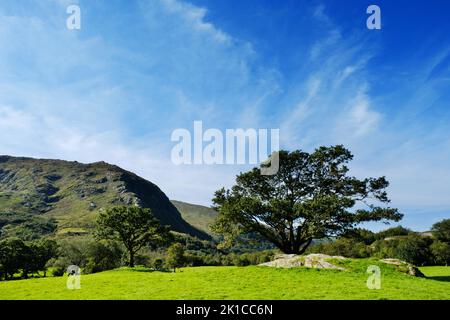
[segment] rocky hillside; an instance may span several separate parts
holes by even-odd
[[[169,225],[176,231],[189,234],[204,239],[209,237],[206,233],[192,226],[184,220],[176,208],[156,185],[140,177],[117,166],[102,162],[87,164],[58,160],[49,160],[0,156],[0,228],[4,232],[14,233],[16,226],[21,226],[20,232],[24,232],[24,227],[42,229],[43,233],[54,231],[58,234],[74,233],[79,234],[90,232],[93,226],[94,219],[99,209],[121,204],[130,205],[135,204],[144,207],[150,208],[162,224]]]

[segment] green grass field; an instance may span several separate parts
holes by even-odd
[[[344,264],[349,271],[324,270],[303,268],[287,269],[278,269],[254,266],[246,267],[207,267],[185,268],[174,273],[168,272],[157,272],[142,268],[128,269],[127,268],[81,276],[81,290],[68,290],[66,286],[66,277],[54,277],[0,282],[0,299],[356,299],[450,299],[450,267],[426,267],[421,269],[429,278],[416,278],[399,272],[392,266],[369,260],[352,260]],[[369,264],[378,264],[382,269],[381,290],[370,290],[365,286],[368,275],[364,272]]]

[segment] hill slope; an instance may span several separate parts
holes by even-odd
[[[171,201],[181,214],[183,219],[196,228],[203,231],[207,233],[211,233],[210,227],[218,214],[214,209],[205,206],[192,204],[175,200],[171,200]]]
[[[163,192],[154,184],[140,177],[117,166],[101,162],[87,164],[58,160],[49,160],[0,156],[0,229],[3,225],[10,224],[6,229],[11,228],[11,224],[29,223],[35,220],[41,223],[43,219],[54,219],[57,224],[57,232],[61,233],[74,231],[81,233],[87,231],[93,227],[93,221],[99,209],[121,204],[130,205],[134,204],[151,209],[155,216],[165,225],[169,225],[176,231],[206,239],[208,235],[192,226],[183,219],[178,211]]]

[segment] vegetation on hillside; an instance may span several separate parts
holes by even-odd
[[[444,241],[444,238],[438,238],[439,233],[444,232],[443,226],[446,226],[450,219],[445,219],[433,225],[432,230],[432,237],[404,228],[400,226],[384,230],[376,233],[363,229],[357,229],[338,238],[333,241],[317,243],[309,248],[307,252],[314,253],[323,253],[331,255],[339,255],[347,257],[358,258],[374,257],[381,258],[397,258],[418,266],[431,265],[450,265],[450,241]]]
[[[162,191],[154,184],[132,173],[113,165],[102,162],[84,164],[76,162],[0,156],[0,233],[6,236],[23,236],[28,239],[41,237],[53,233],[59,236],[63,236],[75,229],[84,234],[92,233],[99,209],[112,207],[118,205],[135,205],[151,209],[156,218],[164,225],[168,225],[174,230],[204,239],[210,238],[206,233],[195,228],[183,220],[179,212]]]

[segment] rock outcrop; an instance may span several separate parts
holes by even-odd
[[[425,275],[415,266],[407,262],[397,259],[381,259],[380,261],[384,263],[394,265],[398,267],[399,271],[406,273],[412,276],[419,277],[425,277]]]
[[[343,268],[332,264],[329,260],[333,259],[337,259],[341,260],[346,258],[339,256],[333,256],[322,254],[310,254],[305,256],[301,256],[293,254],[281,254],[275,256],[275,260],[261,264],[259,266],[265,266],[283,268],[304,267],[325,269],[329,269],[346,270]]]
[[[280,268],[288,268],[303,267],[324,269],[347,270],[344,268],[336,265],[331,262],[334,260],[342,260],[349,259],[342,256],[332,256],[324,254],[310,254],[305,256],[292,254],[280,254],[275,256],[273,261],[260,264],[260,266],[264,266]],[[414,265],[398,259],[381,259],[379,262],[396,266],[397,270],[411,276],[420,277],[424,277],[424,274]]]

